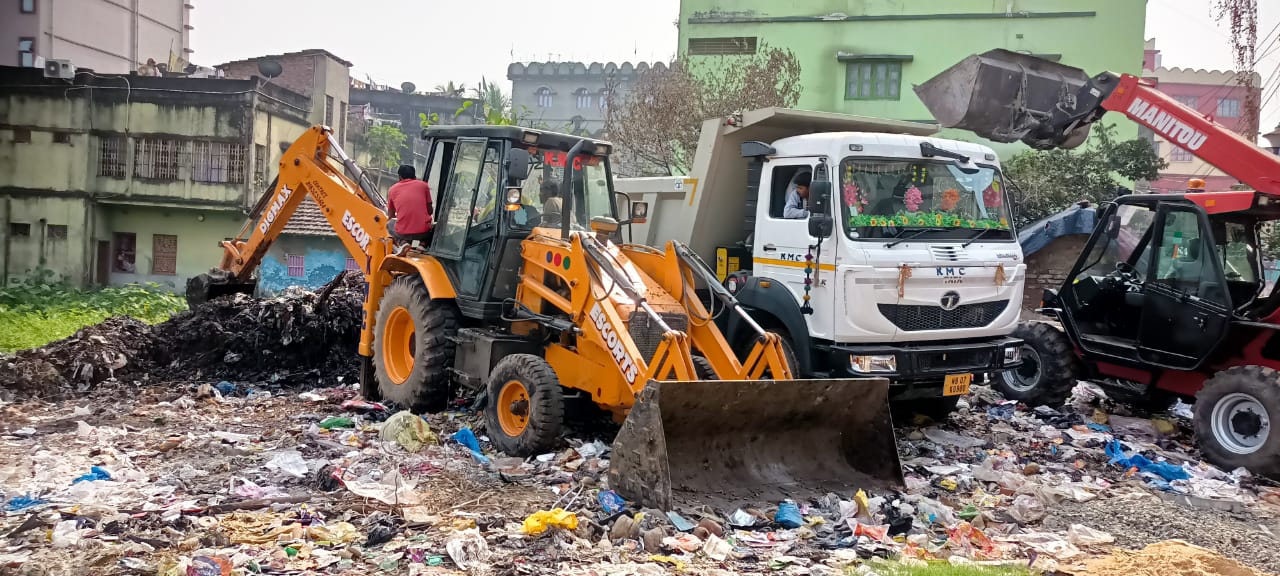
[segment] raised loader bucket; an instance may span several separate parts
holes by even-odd
[[[990,140],[1007,143],[1027,139],[1026,143],[1038,148],[1053,147],[1072,148],[1082,143],[1087,135],[1087,125],[1066,138],[1034,133],[1060,104],[1073,107],[1076,93],[1090,77],[1082,70],[1033,56],[1001,49],[995,49],[979,55],[972,55],[925,82],[914,87],[915,92],[937,121],[944,127],[965,129]],[[1053,146],[1045,145],[1044,141],[1053,141]]]
[[[904,483],[889,411],[887,379],[861,379],[665,382],[649,381],[614,442],[609,472],[610,486],[625,498],[649,507],[671,510],[674,504],[701,505],[732,509],[741,505],[814,497],[830,492],[848,494],[858,489],[902,488]]]
[[[211,273],[194,276],[188,279],[186,293],[186,299],[189,307],[194,307],[198,305],[225,295],[239,293],[254,294],[256,287],[256,282],[234,282],[222,274]]]

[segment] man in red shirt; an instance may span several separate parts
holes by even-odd
[[[390,233],[406,242],[419,241],[425,245],[430,241],[429,233],[433,227],[432,206],[429,184],[416,178],[415,169],[412,165],[401,165],[398,170],[400,180],[389,188],[388,195],[388,217],[396,219],[394,229]]]

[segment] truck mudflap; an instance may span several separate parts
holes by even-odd
[[[645,506],[670,511],[675,504],[705,504],[728,507],[747,502],[801,498],[860,488],[873,489],[903,488],[904,483],[888,403],[888,381],[881,378],[857,379],[665,382],[651,381],[645,386],[614,442],[609,475],[610,486],[626,498]]]
[[[1061,105],[1074,109],[1076,94],[1090,77],[1082,70],[1033,56],[996,48],[979,55],[971,55],[920,85],[914,86],[914,90],[929,111],[943,127],[965,129],[990,140],[1007,143],[1021,140],[1034,147],[1045,147],[1045,140],[1056,140],[1056,147],[1073,148],[1084,142],[1088,133],[1088,123],[1069,134],[1051,135],[1039,133],[1038,129]]]

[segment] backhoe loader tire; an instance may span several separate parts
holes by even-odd
[[[701,356],[693,356],[692,361],[694,365],[696,377],[700,380],[717,380],[719,379],[710,361]]]
[[[551,366],[542,357],[526,354],[513,354],[505,357],[495,366],[489,378],[485,411],[487,432],[495,448],[509,455],[522,457],[546,452],[556,447],[564,424],[565,402],[561,385]]]
[[[1018,401],[1031,406],[1045,405],[1052,407],[1061,406],[1069,397],[1077,382],[1078,364],[1073,348],[1066,334],[1049,324],[1041,322],[1025,322],[1019,324],[1011,336],[1024,340],[1021,366],[1002,372],[994,380],[993,387],[1003,394],[1005,398]]]
[[[1207,381],[1196,395],[1193,424],[1196,440],[1206,459],[1224,470],[1243,467],[1256,474],[1280,479],[1280,408],[1280,371],[1262,366],[1237,366],[1219,372]]]
[[[453,339],[457,332],[458,315],[452,301],[431,299],[420,277],[410,274],[394,280],[386,289],[377,313],[374,331],[374,365],[381,398],[407,407],[415,413],[442,411],[447,407],[451,392],[449,369],[453,364],[456,345]]]

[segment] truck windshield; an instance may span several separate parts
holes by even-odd
[[[533,149],[529,178],[524,181],[522,188],[522,202],[525,208],[513,218],[515,225],[522,228],[543,227],[559,227],[561,223],[563,201],[560,197],[565,173],[565,151]],[[571,225],[573,229],[588,230],[591,218],[601,216],[614,217],[606,168],[607,158],[602,156],[580,155],[574,163],[577,167],[574,190],[574,217]]]
[[[841,219],[850,238],[891,238],[903,235],[910,229],[933,228],[919,240],[955,239],[968,239],[982,233],[982,241],[1012,240],[1007,200],[999,171],[995,167],[978,165],[975,173],[967,173],[951,161],[846,158],[841,162],[840,193]]]

